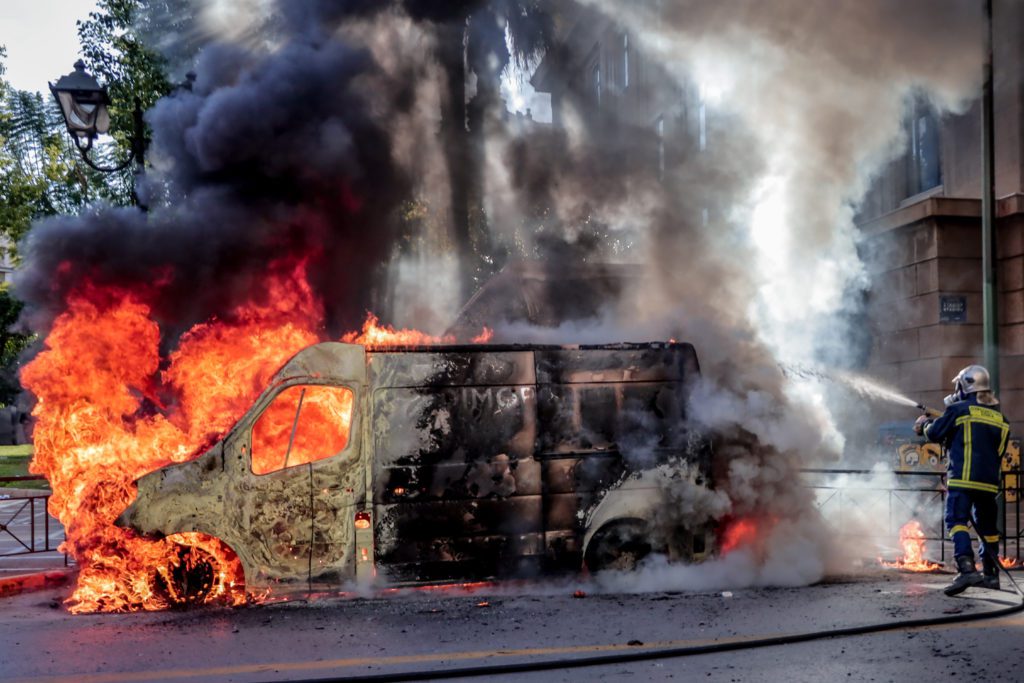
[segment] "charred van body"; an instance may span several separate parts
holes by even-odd
[[[687,397],[700,371],[692,345],[664,343],[564,347],[475,345],[379,348],[326,342],[301,351],[278,372],[271,384],[229,434],[195,461],[163,468],[138,480],[138,498],[118,522],[154,536],[195,530],[221,538],[239,554],[250,590],[271,586],[277,592],[339,590],[354,579],[373,577],[391,583],[458,581],[613,567],[627,568],[651,551],[682,559],[699,559],[710,551],[711,535],[702,523],[686,519],[672,510],[672,486],[708,486],[711,454],[707,443],[687,422]]]

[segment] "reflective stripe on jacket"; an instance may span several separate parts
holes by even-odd
[[[925,427],[924,434],[928,440],[942,444],[948,450],[949,464],[947,482],[948,487],[998,493],[1000,485],[1001,460],[1007,446],[1009,430],[1009,423],[997,408],[979,405],[975,394],[970,394],[966,400],[955,403],[947,408],[941,417]]]

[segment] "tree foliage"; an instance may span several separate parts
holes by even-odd
[[[65,132],[63,121],[55,103],[39,94],[15,89],[3,78],[5,51],[0,47],[0,238],[7,259],[16,263],[16,245],[26,234],[34,220],[47,216],[74,213],[85,205],[103,182],[97,174],[81,168]]]
[[[17,260],[16,247],[34,221],[50,215],[75,214],[96,200],[124,206],[132,202],[133,172],[131,168],[116,174],[101,174],[82,162],[66,131],[59,108],[50,96],[14,89],[3,79],[5,51],[0,47],[0,218],[0,245],[8,259]],[[89,156],[101,166],[113,166],[130,155],[135,100],[146,110],[171,89],[162,57],[146,45],[140,33],[154,28],[149,25],[180,6],[183,0],[99,0],[96,10],[78,24],[82,54],[88,68],[109,89],[112,143],[95,145]]]
[[[158,99],[171,91],[172,86],[167,74],[167,62],[161,55],[149,47],[141,35],[146,29],[146,19],[152,16],[147,10],[149,5],[163,5],[167,3],[132,0],[99,0],[95,11],[91,12],[86,19],[78,22],[78,32],[84,60],[89,71],[107,86],[110,97],[111,133],[115,143],[114,149],[107,151],[108,158],[102,162],[110,166],[131,154],[133,129],[133,112],[137,102],[144,111],[153,106]],[[129,167],[109,180],[110,199],[116,204],[130,204],[133,181],[133,168]]]
[[[22,390],[18,380],[18,374],[23,353],[34,340],[35,335],[18,329],[16,325],[23,306],[22,302],[11,295],[7,286],[3,284],[0,288],[0,405],[5,406],[13,404]]]

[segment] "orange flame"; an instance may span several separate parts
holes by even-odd
[[[741,547],[750,546],[758,542],[759,530],[756,522],[752,516],[733,520],[725,528],[720,541],[720,554],[725,555]]]
[[[194,532],[158,540],[145,539],[112,523],[135,498],[134,479],[169,463],[186,461],[198,455],[237,421],[284,362],[301,349],[319,341],[323,311],[307,282],[304,262],[268,264],[268,276],[257,300],[238,307],[230,315],[197,325],[180,338],[177,348],[165,360],[160,353],[160,329],[143,293],[87,284],[68,297],[65,311],[55,321],[44,348],[22,371],[22,384],[36,396],[33,472],[46,476],[53,490],[49,511],[64,524],[67,539],[61,548],[74,556],[80,568],[77,585],[67,604],[72,612],[155,610],[181,605],[213,603],[236,605],[254,597],[246,595],[240,561],[220,540]],[[305,397],[314,420],[335,425],[333,438],[347,440],[351,408],[351,393],[314,394]],[[380,325],[370,314],[361,333],[345,334],[344,341],[372,345],[441,343],[455,340]],[[267,430],[268,438],[284,438],[278,421],[290,425],[294,409],[285,409]],[[175,577],[189,572],[189,585],[201,584],[202,591],[182,595]],[[295,441],[294,464],[316,449],[299,436]],[[253,468],[272,466],[255,461]]]
[[[903,557],[893,562],[887,562],[880,559],[881,564],[887,568],[892,568],[915,572],[927,572],[940,569],[943,565],[925,559],[926,543],[924,533],[919,522],[913,519],[900,528],[900,542],[904,553]]]
[[[33,472],[45,475],[51,484],[50,512],[62,522],[68,535],[62,548],[74,555],[81,569],[76,588],[68,602],[72,612],[160,609],[189,601],[175,595],[168,578],[172,573],[194,569],[200,561],[213,582],[203,601],[244,602],[240,565],[230,550],[216,539],[193,533],[156,541],[140,538],[112,522],[134,500],[133,480],[168,463],[189,460],[239,418],[279,366],[298,350],[316,341],[321,311],[305,281],[304,265],[292,268],[270,267],[265,304],[251,304],[238,308],[230,319],[197,326],[184,336],[161,373],[160,333],[149,306],[131,292],[85,286],[69,298],[66,311],[56,319],[45,348],[22,372],[23,385],[36,395]],[[170,408],[161,407],[165,396]]]
[[[1003,568],[1010,569],[1018,567],[1020,563],[1018,559],[999,556],[999,562]]]
[[[350,390],[331,386],[315,386],[305,387],[293,386],[282,391],[266,409],[255,423],[252,432],[251,467],[254,474],[266,474],[284,467],[281,455],[287,453],[287,465],[293,466],[310,462],[343,450],[349,439],[354,395]],[[300,421],[293,422],[300,409],[302,417]]]
[[[484,326],[480,334],[472,338],[471,342],[475,344],[485,344],[490,342],[494,336],[494,332],[491,328]]]
[[[350,332],[342,336],[341,342],[360,344],[371,347],[402,346],[433,344],[451,344],[456,342],[455,336],[432,336],[416,330],[408,329],[401,329],[397,330],[387,325],[381,325],[379,319],[369,312],[361,332]]]

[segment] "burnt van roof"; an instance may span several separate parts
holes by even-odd
[[[700,375],[700,368],[694,348],[689,343],[649,342],[559,346],[555,345],[513,344],[441,345],[367,348],[366,356],[373,383],[382,386],[449,386],[531,384],[567,384],[591,382],[643,382],[688,381]]]
[[[305,376],[346,380],[356,378],[369,371],[373,382],[386,386],[404,386],[512,383],[570,383],[600,376],[603,381],[677,381],[698,376],[700,370],[695,348],[689,343],[659,341],[655,342],[565,345],[513,344],[486,344],[379,346],[364,346],[335,342],[324,342],[310,346],[297,353],[275,374],[275,382]]]
[[[511,344],[507,343],[497,344],[482,343],[472,344],[391,345],[365,345],[366,351],[375,354],[384,353],[409,353],[413,352],[444,353],[449,352],[453,353],[520,352],[524,351],[589,350],[624,351],[658,349],[686,349],[693,350],[693,345],[687,342],[656,341],[652,342],[624,342],[601,344],[574,344],[564,345],[527,343]]]

